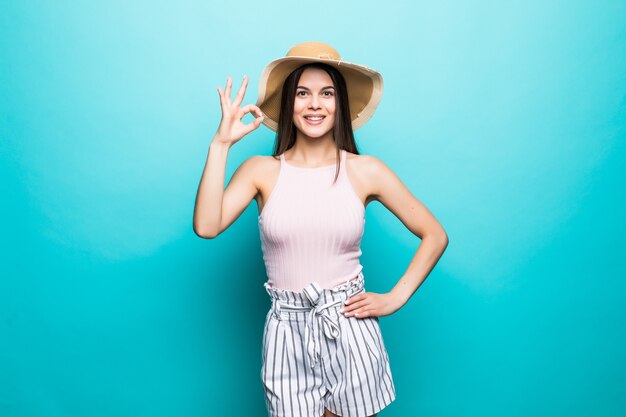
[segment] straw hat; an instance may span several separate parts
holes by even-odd
[[[320,62],[330,65],[339,70],[345,79],[347,86],[352,123],[352,129],[356,130],[371,118],[381,99],[383,90],[383,79],[380,73],[370,68],[343,60],[337,50],[331,46],[321,42],[304,42],[294,46],[288,51],[286,56],[272,61],[265,67],[259,81],[259,92],[257,104],[265,116],[262,123],[273,131],[277,130],[280,110],[282,87],[285,80],[290,73],[301,65],[311,62]]]

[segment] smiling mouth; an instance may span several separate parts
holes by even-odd
[[[304,118],[307,123],[311,125],[318,125],[322,123],[325,118],[325,116],[321,116],[309,117],[305,116]]]

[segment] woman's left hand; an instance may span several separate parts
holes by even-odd
[[[390,293],[381,294],[372,292],[362,292],[348,299],[347,302],[340,311],[346,317],[354,316],[358,318],[387,316],[398,310],[405,304]]]

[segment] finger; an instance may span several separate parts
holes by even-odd
[[[352,311],[345,312],[344,315],[346,317],[362,317],[362,316],[367,309],[368,308],[363,307],[359,309],[355,309]]]
[[[258,115],[258,116],[252,123],[256,125],[256,127],[260,126],[265,117],[265,116],[262,112],[259,107],[251,104],[249,104],[240,109],[241,114],[240,112],[239,118],[242,119],[245,114],[254,112],[254,113]]]
[[[248,134],[259,127],[261,123],[262,122],[258,119],[255,119],[254,121],[246,125],[244,125],[244,136]]]
[[[345,305],[349,305],[354,302],[361,300],[365,297],[366,297],[366,293],[363,292],[347,299],[345,303]]]
[[[359,309],[367,306],[371,304],[372,303],[368,300],[363,300],[355,302],[354,302],[349,305],[350,306],[345,306],[343,310],[344,313],[353,313]]]
[[[260,126],[264,118],[265,117],[261,116],[252,121],[251,123],[244,125],[245,129],[245,133],[246,135]]]
[[[232,80],[230,76],[226,78],[228,79],[227,80],[225,94],[226,101],[228,104],[232,104],[231,103],[230,99],[231,95]]]
[[[342,307],[343,311],[347,311],[348,312],[353,311],[364,306],[368,305],[372,303],[372,300],[368,297],[358,297],[358,299],[354,297],[350,300],[350,303]]]
[[[245,94],[245,92],[248,80],[247,75],[244,75],[243,82],[242,80],[242,84],[240,87],[233,103],[235,105],[236,105],[238,108],[241,103]]]
[[[256,113],[256,110],[258,107],[252,104],[248,104],[240,109],[241,117],[245,116],[244,115],[253,111]]]
[[[354,316],[359,319],[368,317],[373,316],[375,315],[373,310],[360,310],[356,312],[355,312]]]
[[[360,308],[356,309],[353,313],[354,316],[358,317],[377,316],[380,309],[380,306],[377,305],[373,303],[371,303],[367,305]]]
[[[225,102],[224,96],[223,92],[220,87],[217,87],[217,89],[220,99],[220,103],[222,107],[223,108],[224,108]]]

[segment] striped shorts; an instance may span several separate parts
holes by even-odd
[[[325,408],[342,417],[366,417],[378,412],[395,400],[395,390],[388,357],[377,317],[357,318],[353,316],[347,317],[338,312],[345,300],[365,290],[363,273],[359,273],[357,277],[331,289],[323,289],[315,280],[299,292],[295,292],[273,288],[266,282],[265,287],[272,300],[272,306],[267,314],[263,334],[262,365],[260,374],[264,389],[266,405],[270,417],[322,417]]]

